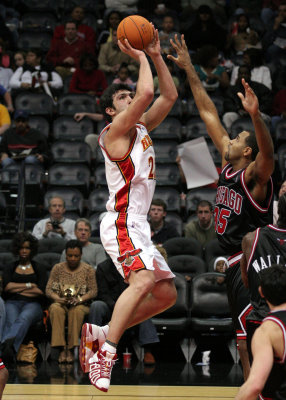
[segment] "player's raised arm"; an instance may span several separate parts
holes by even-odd
[[[245,90],[245,94],[242,93],[238,93],[244,108],[250,115],[254,128],[259,151],[255,159],[255,162],[250,164],[246,171],[245,177],[246,181],[254,180],[260,185],[264,185],[269,179],[274,169],[274,151],[272,139],[268,129],[263,120],[260,113],[258,100],[254,92],[249,85],[244,79],[241,80]]]
[[[215,106],[205,90],[195,70],[190,58],[187,46],[184,39],[184,35],[181,35],[181,42],[176,35],[174,40],[176,41],[170,40],[172,46],[177,53],[177,57],[170,55],[167,57],[177,64],[180,68],[185,70],[195,101],[201,117],[206,125],[208,133],[217,148],[221,154],[223,159],[223,163],[225,163],[224,159],[224,155],[227,149],[227,144],[229,140],[229,136],[221,123]]]
[[[173,79],[167,66],[163,59],[161,54],[160,43],[157,29],[154,29],[154,39],[148,46],[145,50],[152,60],[156,69],[158,75],[160,95],[158,98],[146,113],[144,114],[143,119],[148,131],[150,131],[160,124],[165,118],[168,114],[177,99],[178,95]]]
[[[124,135],[140,121],[141,117],[148,106],[153,101],[154,90],[153,79],[149,63],[145,54],[143,51],[132,48],[126,38],[123,45],[119,40],[118,45],[123,52],[129,55],[139,62],[140,65],[139,70],[139,75],[136,89],[136,93],[133,99],[130,99],[130,103],[128,107],[118,113],[115,109],[111,108],[107,111],[113,120],[111,127],[108,134],[109,140],[114,136],[118,137]],[[120,108],[120,101],[125,99],[118,98]],[[123,92],[120,96],[124,96]]]

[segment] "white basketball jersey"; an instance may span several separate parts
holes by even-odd
[[[107,210],[125,213],[129,213],[143,215],[147,215],[154,194],[155,186],[155,155],[152,141],[148,134],[146,127],[138,123],[136,126],[136,133],[125,156],[118,160],[112,159],[108,154],[104,146],[104,137],[112,124],[107,125],[100,134],[99,141],[105,160],[106,177],[109,190],[109,199],[106,206]]]

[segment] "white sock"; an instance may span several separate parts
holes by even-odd
[[[105,335],[106,336],[107,336],[109,329],[109,325],[106,325],[101,327]]]
[[[116,354],[116,347],[113,346],[108,343],[105,342],[102,347],[101,349],[102,351],[106,351],[112,354]]]

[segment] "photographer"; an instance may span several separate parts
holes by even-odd
[[[65,205],[64,200],[60,197],[52,197],[49,201],[49,210],[50,216],[47,218],[41,220],[34,226],[33,231],[33,235],[38,239],[57,237],[62,238],[66,240],[75,239],[74,228],[75,230],[75,221],[64,217],[65,209]]]

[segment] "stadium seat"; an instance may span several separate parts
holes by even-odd
[[[173,139],[177,141],[181,141],[181,137],[182,125],[179,119],[172,117],[168,117],[163,121],[161,122],[159,126],[154,129],[150,134],[151,138],[154,139],[166,139],[171,140]]]
[[[57,13],[60,3],[56,0],[40,0],[42,1],[34,0],[22,0],[21,2],[25,7],[26,9],[30,11],[51,12]]]
[[[0,242],[0,253],[12,252],[12,239],[1,239]]]
[[[166,203],[167,207],[167,211],[170,212],[168,211],[180,212],[180,193],[175,188],[167,187],[168,188],[162,187],[156,187],[155,192],[153,198],[160,199],[164,201]]]
[[[77,122],[70,116],[62,116],[54,120],[53,125],[53,136],[55,140],[76,141],[84,141],[87,134],[94,132],[94,127],[92,121],[89,119],[85,118],[79,122]]]
[[[188,120],[186,124],[186,140],[191,140],[200,137],[204,136],[202,137],[208,138],[208,134],[205,123],[199,118],[192,118]]]
[[[17,43],[18,47],[19,50],[28,51],[33,48],[42,50],[46,52],[48,51],[50,47],[50,43],[52,38],[52,34],[48,32],[44,31],[22,31],[19,35],[19,36]]]
[[[187,201],[187,209],[189,213],[192,213],[196,211],[197,206],[200,201],[205,200],[209,201],[210,203],[214,205],[215,203],[216,194],[217,190],[214,188],[203,187],[205,188],[198,188],[190,190],[187,194],[186,203]]]
[[[89,196],[88,199],[88,207],[89,213],[98,213],[106,211],[106,204],[109,198],[109,194],[108,189],[104,187],[105,188],[98,188],[92,191]]]
[[[64,249],[66,244],[66,240],[59,238],[43,238],[45,239],[40,239],[38,243],[38,254],[45,253],[54,253],[61,254]]]
[[[53,162],[70,163],[85,163],[89,165],[91,161],[91,151],[90,146],[86,143],[83,142],[61,141],[60,140],[55,142],[51,145],[51,150],[53,157]]]
[[[98,164],[95,170],[95,184],[98,186],[106,186],[107,184],[105,170],[105,165],[103,164]]]
[[[65,115],[72,116],[76,113],[81,112],[96,113],[96,106],[94,97],[87,94],[66,94],[61,96],[58,100],[58,111],[59,115]]]
[[[227,258],[228,257],[225,252],[221,247],[219,243],[218,239],[213,239],[205,245],[204,254],[204,258],[208,268],[209,273],[210,272],[214,271],[214,267],[213,265],[216,258],[222,256]]]
[[[50,118],[52,117],[54,107],[52,98],[48,95],[43,93],[37,93],[21,92],[16,96],[15,101],[15,110],[19,109],[27,111],[31,115],[37,115],[46,116]]]
[[[49,252],[43,253],[45,252],[37,254],[34,258],[33,258],[36,262],[45,267],[48,273],[50,272],[54,265],[60,262],[60,260],[61,254],[54,252]]]
[[[281,144],[285,144],[286,142],[286,123],[285,119],[282,119],[277,123],[274,134],[276,147],[277,146],[279,146]]]
[[[168,264],[171,269],[173,273],[179,273],[184,276],[186,275],[192,278],[197,275],[206,272],[206,265],[203,259],[194,255],[184,254],[185,255],[180,255],[172,256],[168,258]]]
[[[176,187],[179,185],[180,181],[180,174],[179,169],[176,163],[170,164],[172,163],[166,163],[164,164],[160,164],[156,165],[156,184],[159,186],[163,186]]]
[[[254,131],[254,128],[250,117],[243,117],[239,118],[232,123],[230,131],[231,138],[235,138],[239,133],[246,130],[247,131]]]
[[[90,184],[90,172],[89,168],[85,165],[69,164],[68,169],[66,164],[59,163],[51,166],[48,171],[48,189],[59,187],[76,188],[81,191],[85,194],[88,192]]]
[[[286,176],[285,172],[286,170],[286,143],[280,146],[277,151],[278,158],[278,162],[280,170],[282,177],[283,181],[284,180]]]
[[[157,140],[154,137],[153,144],[156,158],[156,162],[159,163],[169,163],[176,162],[177,152],[177,143],[176,141],[166,140]]]
[[[26,30],[32,30],[32,31],[40,29],[41,30],[53,31],[56,26],[58,23],[56,16],[54,14],[43,12],[29,12],[22,15],[22,29]]]
[[[176,237],[167,240],[163,244],[168,256],[169,257],[177,255],[193,255],[198,257],[202,259],[203,257],[203,251],[201,243],[196,240],[197,239],[191,238],[180,237]]]
[[[171,224],[177,231],[182,237],[183,231],[183,222],[181,218],[177,213],[168,211],[167,216],[166,214],[165,220],[166,222]]]
[[[31,116],[29,119],[29,126],[32,128],[37,130],[43,134],[47,139],[49,136],[50,128],[48,120],[46,118],[39,116]]]

